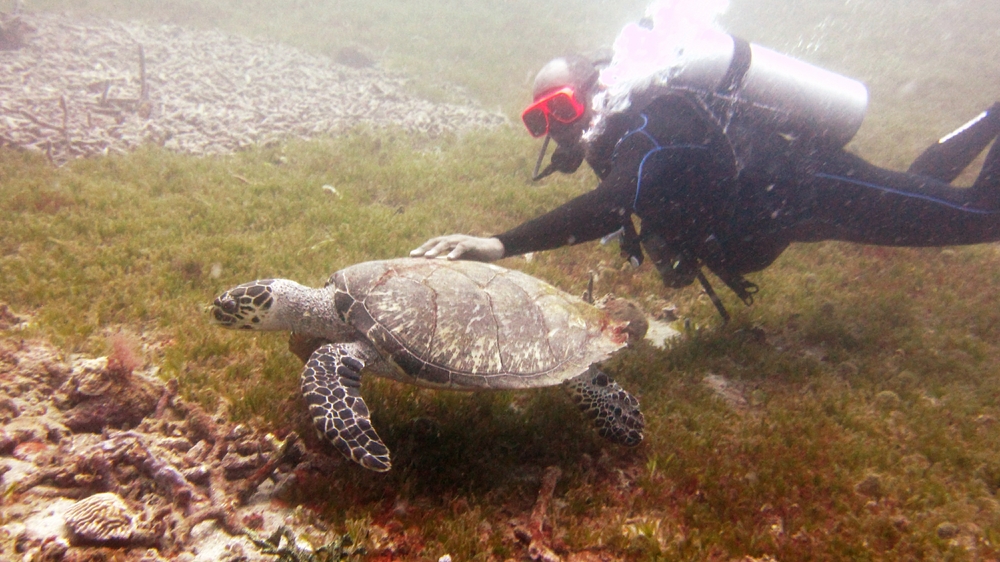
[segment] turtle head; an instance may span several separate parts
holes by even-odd
[[[300,296],[312,290],[292,281],[281,279],[263,279],[239,285],[222,293],[212,302],[211,315],[214,322],[224,327],[232,329],[270,331],[294,330],[295,316],[302,317],[302,306],[298,305],[304,300]]]

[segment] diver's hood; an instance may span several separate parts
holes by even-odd
[[[578,55],[569,55],[551,60],[542,67],[535,77],[532,94],[534,100],[551,91],[569,86],[580,92],[587,91],[595,85],[599,74],[593,63],[586,58]]]

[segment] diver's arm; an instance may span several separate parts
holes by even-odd
[[[494,261],[504,257],[555,248],[593,240],[618,230],[630,214],[623,202],[628,201],[628,184],[624,189],[616,188],[614,173],[596,189],[582,195],[549,212],[494,237],[477,237],[461,234],[454,234],[432,238],[409,253],[411,257],[462,259],[480,261]]]
[[[494,237],[487,238],[477,237],[461,234],[454,234],[432,238],[419,247],[410,252],[410,257],[418,257],[435,258],[443,255],[449,260],[460,259],[489,262],[495,261],[505,257],[505,249],[500,240]]]
[[[610,209],[596,210],[605,204],[597,189],[577,198],[550,212],[494,237],[477,237],[461,234],[434,237],[409,253],[411,257],[459,259],[490,262],[509,256],[550,249],[595,239],[615,231],[621,227],[625,211]]]
[[[477,237],[461,234],[456,234],[434,237],[409,253],[411,257],[459,259],[490,262],[509,256],[550,249],[597,239],[620,229],[628,211],[621,205],[609,205],[598,188],[574,199],[550,212],[522,224],[508,231],[493,237]]]
[[[634,177],[634,171],[630,174],[615,170],[594,190],[583,194],[551,211],[495,236],[503,245],[506,256],[545,250],[595,240],[620,229],[631,213],[631,197],[634,192],[634,179],[629,186],[628,176]]]

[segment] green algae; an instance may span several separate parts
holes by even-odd
[[[564,469],[547,522],[556,550],[642,560],[720,560],[772,556],[779,560],[987,559],[996,556],[1000,539],[1000,407],[1000,306],[1000,252],[994,244],[954,249],[890,249],[823,243],[793,246],[767,271],[751,276],[763,289],[751,309],[723,293],[735,321],[721,328],[716,311],[695,288],[665,290],[650,268],[624,269],[615,247],[592,244],[503,261],[579,295],[595,271],[597,291],[636,297],[649,312],[669,301],[690,321],[684,337],[663,351],[643,344],[609,361],[606,369],[641,398],[648,425],[646,443],[634,450],[615,449],[594,436],[557,388],[528,393],[466,394],[415,389],[384,381],[366,381],[365,395],[383,437],[397,455],[392,473],[377,476],[340,461],[333,450],[323,471],[303,474],[293,498],[377,553],[393,547],[399,558],[492,560],[521,557],[526,549],[509,531],[529,516],[546,465]],[[67,351],[103,354],[118,331],[141,334],[162,377],[178,379],[183,395],[237,419],[301,433],[310,447],[321,450],[298,394],[298,362],[279,335],[231,334],[210,325],[204,308],[219,290],[256,277],[280,276],[319,286],[333,270],[358,261],[400,256],[432,235],[458,231],[484,235],[513,226],[595,185],[585,172],[532,187],[528,175],[536,147],[518,130],[430,140],[390,131],[360,131],[338,138],[258,148],[230,156],[199,158],[148,148],[129,155],[83,160],[53,170],[43,156],[0,150],[0,300],[31,320],[27,327],[4,336],[48,338]],[[946,100],[946,111],[932,112],[948,94],[934,89],[929,99],[892,95],[900,75],[918,74],[933,83],[949,81],[933,58],[934,71],[922,72],[924,60],[872,77],[876,94],[869,120],[854,146],[876,162],[904,166],[918,149],[997,95],[987,76],[961,87],[980,99]],[[473,48],[468,61],[424,80],[456,80],[513,112],[524,97],[530,71],[552,54],[587,44],[569,24],[527,51],[510,48],[501,63]],[[863,73],[882,46],[898,61],[913,60],[860,33],[853,52],[825,52]],[[743,400],[733,405],[704,381],[712,376],[725,378]],[[251,26],[217,4],[203,4],[235,32]],[[278,38],[293,37],[288,21],[250,31]],[[315,32],[303,47],[322,53],[340,45]],[[173,21],[188,23],[202,13],[178,2]],[[472,41],[467,35],[439,48],[459,51]],[[420,69],[422,64],[402,56],[392,64]],[[504,28],[508,30],[534,25],[511,17]],[[91,2],[87,9],[108,10],[117,4]]]

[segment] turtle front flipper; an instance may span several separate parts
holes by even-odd
[[[595,366],[591,366],[586,372],[563,383],[564,387],[584,414],[593,421],[600,435],[617,444],[628,446],[637,446],[643,440],[644,418],[640,410],[638,399],[625,390],[609,376]]]
[[[348,458],[369,469],[380,472],[388,471],[391,467],[389,451],[370,423],[369,411],[360,393],[360,380],[367,349],[360,343],[322,344],[310,357],[301,375],[301,388],[317,430]]]

